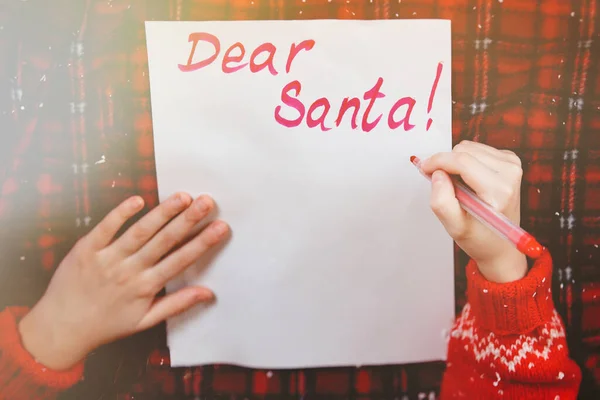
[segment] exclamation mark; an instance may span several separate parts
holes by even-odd
[[[427,111],[428,114],[430,114],[432,107],[437,87],[443,68],[443,64],[440,62],[438,64],[436,76],[430,93]],[[427,124],[426,130],[428,131],[433,121],[431,118],[429,118]]]

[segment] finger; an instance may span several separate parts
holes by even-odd
[[[497,149],[488,145],[478,142],[471,141],[467,140],[463,140],[453,147],[455,149],[459,148],[470,149],[466,152],[476,151],[481,152],[486,152],[492,155],[495,153],[500,153]]]
[[[448,174],[440,170],[436,170],[432,176],[432,190],[430,200],[430,205],[432,210],[441,222],[451,237],[458,240],[466,230],[467,218],[466,212],[461,208],[460,204],[456,198],[453,184]]]
[[[504,158],[500,158],[496,155],[480,149],[475,150],[465,151],[465,147],[457,147],[452,151],[457,153],[461,152],[465,152],[476,158],[479,161],[490,169],[497,173],[504,174],[510,174],[517,167],[515,164],[508,161]]]
[[[190,204],[191,200],[190,195],[183,193],[176,193],[151,211],[131,227],[113,244],[114,248],[123,253],[129,255],[134,253],[144,246],[160,229],[174,217],[180,213]]]
[[[202,231],[198,235],[185,245],[161,261],[154,267],[147,270],[148,278],[156,288],[161,288],[169,281],[195,262],[211,248],[223,240],[229,231],[228,225],[222,221],[215,221]]]
[[[500,150],[491,146],[482,143],[469,141],[464,140],[466,141],[462,141],[454,147],[454,150],[471,153],[486,153],[490,156],[507,162],[521,166],[521,161],[519,157],[513,152],[509,150]]]
[[[137,329],[138,332],[148,329],[171,317],[181,314],[197,304],[209,302],[214,300],[214,296],[213,292],[206,288],[200,287],[188,287],[178,290],[178,291],[155,300],[155,301],[139,323]]]
[[[144,202],[142,198],[137,195],[126,200],[110,212],[87,236],[85,240],[95,249],[101,249],[107,246],[125,223],[132,217],[138,213],[144,207]]]
[[[140,265],[152,266],[157,262],[175,246],[187,237],[190,231],[209,214],[214,207],[214,202],[210,197],[205,195],[198,198],[184,211],[153,237],[140,251],[136,257],[139,257]]]
[[[508,161],[513,163],[520,167],[522,167],[522,162],[520,157],[512,151],[508,150],[500,150],[507,158]]]
[[[491,197],[489,191],[495,187],[503,184],[500,176],[469,153],[452,152],[450,153],[438,153],[427,159],[422,162],[421,167],[425,173],[430,174],[437,170],[442,170],[451,175],[458,175],[474,190],[481,196],[486,197]]]

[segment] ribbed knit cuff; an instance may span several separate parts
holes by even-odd
[[[481,274],[475,262],[471,261],[467,266],[467,277],[468,283],[467,296],[474,316],[481,327],[501,335],[527,333],[551,320],[554,308],[551,292],[552,260],[549,253],[546,249],[542,257],[538,259],[525,277],[517,281],[501,284],[488,281]]]
[[[29,309],[18,307],[9,307],[0,313],[0,398],[4,399],[37,398],[47,398],[52,394],[66,389],[72,386],[82,378],[83,372],[83,361],[67,371],[54,371],[37,362],[23,346],[18,328],[18,321],[27,313]]]

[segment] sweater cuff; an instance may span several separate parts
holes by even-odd
[[[2,395],[6,395],[6,398],[40,398],[69,388],[82,379],[84,366],[82,361],[67,371],[58,371],[52,370],[37,362],[29,352],[23,347],[18,327],[18,322],[29,310],[21,307],[9,307],[0,313],[0,383]]]
[[[525,277],[520,280],[508,283],[496,283],[486,280],[480,272],[475,262],[471,261],[467,266],[467,278],[468,284],[467,295],[474,317],[483,328],[501,335],[526,333],[550,321],[553,315],[554,309],[551,290],[552,260],[548,250],[544,250],[543,255],[538,259]]]

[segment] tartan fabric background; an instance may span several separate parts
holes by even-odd
[[[600,379],[600,23],[598,2],[593,0],[290,0],[116,0],[110,1],[81,0],[0,0],[0,283],[0,308],[9,305],[32,305],[38,299],[57,265],[78,237],[84,235],[107,212],[129,195],[141,194],[151,207],[157,203],[144,20],[294,19],[339,18],[349,19],[446,18],[453,20],[453,140],[469,139],[516,151],[524,159],[523,224],[551,249],[555,262],[554,290],[557,307],[565,319],[574,355],[596,379]],[[444,364],[285,371],[258,371],[226,366],[170,369],[163,326],[98,350],[88,358],[86,379],[63,397],[82,399],[191,399],[221,398],[436,399]],[[464,305],[464,256],[458,254],[456,265],[457,312]]]

